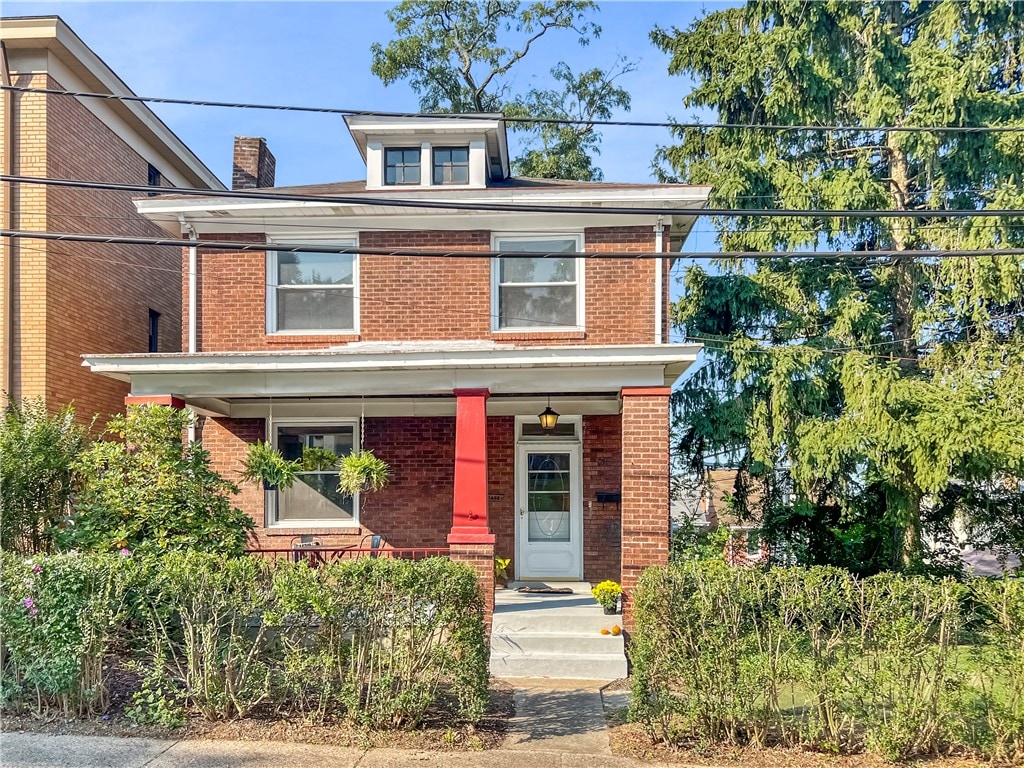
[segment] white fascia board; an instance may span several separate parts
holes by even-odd
[[[462,349],[418,351],[354,351],[350,349],[278,352],[169,354],[84,355],[84,364],[96,372],[109,373],[201,372],[336,371],[374,370],[386,371],[443,369],[552,368],[584,366],[663,365],[694,362],[702,345],[661,344],[655,345],[564,346],[554,347],[503,347],[499,345],[482,349]]]
[[[594,204],[598,207],[606,206],[671,204],[693,210],[696,216],[706,204],[710,187],[677,187],[621,190],[589,190],[577,189],[555,190],[452,190],[446,194],[433,190],[382,195],[403,201],[460,202],[506,205],[567,205]],[[258,212],[321,209],[328,215],[347,216],[346,209],[368,207],[362,204],[274,200],[270,201],[233,198],[212,198],[164,200],[143,198],[135,201],[137,212],[155,219],[182,215],[187,219],[189,214],[210,214],[213,210],[230,214],[220,218],[229,226],[234,213],[242,217],[247,213]],[[408,215],[450,215],[458,209],[406,209]],[[344,196],[364,197],[371,202],[378,194],[362,192]],[[378,215],[395,216],[393,212],[383,210],[386,203]],[[460,213],[489,213],[485,211],[456,211]]]

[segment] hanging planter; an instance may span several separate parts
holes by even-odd
[[[390,468],[388,464],[377,457],[368,449],[346,455],[340,460],[339,469],[339,490],[346,495],[352,496],[364,491],[378,491],[387,485],[390,479]]]
[[[267,441],[259,441],[249,445],[247,454],[242,463],[243,467],[241,478],[248,482],[262,482],[265,490],[284,489],[290,488],[297,481],[297,473],[303,469],[301,462],[288,460]]]

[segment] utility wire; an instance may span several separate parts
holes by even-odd
[[[779,259],[836,260],[886,257],[951,258],[1024,256],[1024,248],[957,249],[941,250],[857,250],[821,252],[817,251],[697,251],[678,254],[671,252],[616,252],[514,251],[401,248],[380,248],[355,245],[338,245],[225,241],[196,239],[144,237],[101,234],[47,232],[0,229],[0,236],[7,238],[175,247],[189,247],[236,252],[252,252],[321,253],[343,255],[370,255],[400,257],[481,259],[486,258],[528,259],[539,258],[570,258],[627,260],[663,259],[681,255],[693,259],[747,259],[756,260]]]
[[[507,123],[664,128],[692,130],[715,129],[752,129],[778,131],[810,131],[848,133],[898,132],[905,133],[1024,133],[1024,126],[903,126],[895,125],[874,127],[847,125],[802,125],[759,123],[721,123],[621,120],[591,120],[572,118],[503,116],[502,120]],[[311,106],[234,102],[116,94],[4,85],[0,89],[15,92],[130,102],[310,113],[393,118],[440,118],[471,121],[481,119],[481,114],[402,112]]]
[[[601,215],[661,215],[792,218],[810,217],[829,218],[916,218],[1024,217],[1024,209],[980,209],[840,210],[689,208],[655,207],[608,207],[506,203],[474,203],[433,199],[394,198],[382,195],[351,196],[306,194],[251,190],[217,190],[183,187],[171,187],[14,175],[0,175],[0,182],[76,188],[94,190],[136,192],[142,194],[154,193],[175,196],[202,197],[213,199],[244,199],[283,202],[303,202],[374,207],[391,207],[467,211],[535,213],[567,213]]]
[[[773,353],[783,349],[809,349],[818,353],[836,355],[860,353],[872,358],[891,360],[907,360],[920,361],[920,358],[900,357],[885,353],[868,353],[865,349],[889,346],[908,341],[919,341],[919,337],[897,338],[876,342],[867,342],[853,346],[825,348],[814,347],[807,344],[762,346],[748,347],[747,351],[766,353]],[[56,252],[46,249],[21,246],[22,250],[54,256],[82,259],[112,265],[181,275],[182,269],[175,267],[165,267],[80,253]],[[364,295],[353,288],[353,298],[364,304],[374,304],[436,312],[438,306],[402,299],[392,300]],[[204,271],[197,274],[203,284],[238,285],[251,285],[265,289],[278,287],[261,280],[252,280]],[[758,344],[773,344],[769,339],[746,337],[739,339],[682,334],[683,340],[725,346],[732,346],[745,342],[754,342]],[[1021,317],[1024,312],[995,316],[986,320],[964,323],[957,328],[935,329],[939,331],[951,332]],[[487,318],[489,323],[499,316],[492,313],[480,312],[460,306],[445,310],[469,318]],[[620,326],[606,326],[589,322],[586,327],[588,331],[612,332],[621,330]],[[803,342],[829,338],[829,332],[817,332],[801,336]],[[542,334],[556,333],[565,329],[561,327],[546,328],[542,326],[531,331]],[[531,318],[509,317],[508,320],[538,322]],[[308,335],[320,335],[316,329],[311,329]]]

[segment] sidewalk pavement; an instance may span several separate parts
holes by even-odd
[[[628,691],[603,691],[601,682],[545,679],[540,680],[507,680],[514,688],[516,714],[509,723],[509,733],[500,749],[472,752],[442,752],[388,749],[362,749],[283,742],[208,740],[159,740],[139,738],[93,737],[31,733],[0,733],[0,767],[7,768],[305,768],[316,765],[334,768],[386,768],[442,763],[447,768],[582,768],[651,768],[652,764],[611,755],[606,712],[628,705]]]
[[[32,733],[2,733],[0,737],[0,764],[5,768],[271,768],[395,768],[401,766],[443,765],[447,768],[568,768],[656,768],[656,764],[607,755],[506,748],[474,752],[436,752],[389,749],[358,749],[279,742],[205,741],[176,741],[135,738],[60,736]]]

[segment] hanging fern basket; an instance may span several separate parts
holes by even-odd
[[[374,455],[371,451],[365,450],[347,455],[340,460],[339,469],[339,490],[343,493],[352,496],[365,491],[378,491],[387,485],[390,479],[390,468],[388,464]]]

